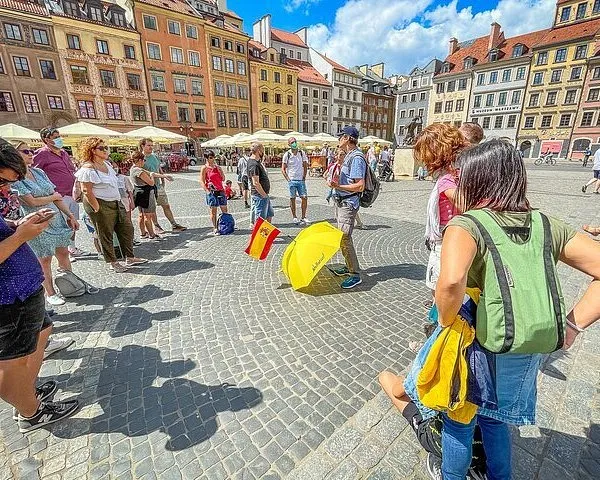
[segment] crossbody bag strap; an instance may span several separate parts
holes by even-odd
[[[462,214],[473,222],[479,231],[492,258],[494,265],[504,309],[505,325],[505,332],[503,345],[498,353],[505,353],[509,351],[513,344],[515,331],[514,318],[514,313],[508,280],[500,254],[490,234],[481,222],[476,218],[469,214]]]

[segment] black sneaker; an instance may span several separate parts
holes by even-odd
[[[428,452],[427,461],[427,470],[433,480],[442,480],[442,472],[441,465],[442,467],[442,462],[440,458]]]
[[[40,402],[44,402],[46,400],[50,398],[54,395],[58,388],[57,382],[53,381],[48,381],[36,388],[36,397]],[[18,411],[13,407],[13,420],[18,420]]]
[[[478,468],[476,468],[470,467],[466,479],[467,480],[487,480],[487,476],[485,472],[483,472]]]
[[[35,415],[29,419],[19,415],[18,419],[19,431],[22,433],[26,433],[69,417],[75,413],[79,406],[79,402],[76,400],[68,400],[70,401],[58,402],[49,402],[41,403]]]

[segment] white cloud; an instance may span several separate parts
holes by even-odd
[[[291,13],[301,8],[303,8],[306,15],[310,14],[309,13],[310,6],[314,5],[320,2],[320,0],[288,0],[284,3],[283,7],[287,12]]]
[[[337,10],[333,24],[317,24],[309,27],[308,34],[310,46],[349,67],[367,63],[372,64],[384,61],[386,65],[386,73],[407,73],[416,65],[423,65],[434,57],[444,59],[448,52],[448,41],[453,36],[462,41],[489,34],[490,24],[495,21],[501,25],[507,37],[549,27],[552,22],[556,0],[499,0],[496,8],[473,14],[471,7],[459,9],[455,0],[433,7],[433,0],[350,0]]]

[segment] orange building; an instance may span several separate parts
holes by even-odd
[[[183,0],[135,0],[134,5],[135,22],[140,33],[152,113],[153,124],[158,127],[188,136],[191,139],[205,139],[214,137],[215,128],[211,85],[208,80],[208,62],[204,20],[196,10]]]

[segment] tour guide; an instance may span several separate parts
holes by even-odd
[[[352,238],[352,234],[359,209],[360,194],[364,189],[367,164],[364,156],[358,147],[359,131],[353,126],[345,126],[339,134],[339,148],[347,153],[338,176],[331,178],[327,185],[335,189],[334,196],[336,204],[336,212],[337,226],[344,233],[341,243],[341,250],[347,265],[332,271],[338,276],[350,276],[342,282],[341,287],[345,289],[350,289],[362,283],[359,264]]]

